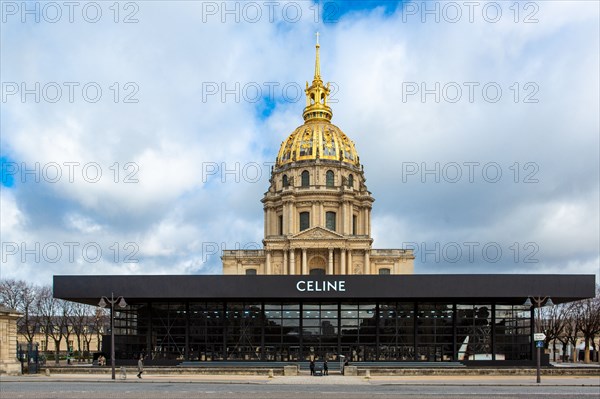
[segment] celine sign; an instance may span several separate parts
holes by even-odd
[[[297,282],[296,287],[297,291],[302,292],[327,292],[331,291],[338,292],[346,292],[345,282],[344,280],[336,281],[325,281],[305,280],[301,280]]]

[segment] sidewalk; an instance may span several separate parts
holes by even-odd
[[[336,375],[313,377],[306,375],[287,377],[281,376],[270,378],[263,376],[223,375],[172,375],[144,374],[142,379],[138,379],[134,374],[128,374],[127,379],[123,380],[117,371],[116,381],[112,381],[110,375],[60,374],[48,376],[44,375],[2,376],[0,381],[29,383],[42,382],[93,382],[126,384],[133,383],[190,383],[213,384],[250,384],[313,385],[407,385],[474,386],[533,386],[538,385],[535,381],[535,376],[376,376],[369,379],[362,377],[351,377]],[[584,376],[580,377],[566,376],[542,376],[540,385],[547,386],[600,386],[600,374],[596,376]]]

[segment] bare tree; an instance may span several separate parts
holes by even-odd
[[[59,364],[60,356],[60,345],[64,337],[69,335],[68,326],[68,317],[70,313],[70,303],[60,299],[54,298],[52,294],[52,288],[48,286],[41,287],[39,298],[39,305],[41,316],[41,323],[44,328],[46,336],[53,339],[55,346],[55,364]]]
[[[17,310],[24,315],[17,320],[18,331],[25,336],[27,342],[32,343],[36,333],[39,329],[39,321],[38,297],[39,287],[22,280],[4,279],[0,281],[0,302],[5,304],[8,307]]]
[[[84,348],[89,351],[89,347],[93,333],[90,324],[93,318],[95,308],[89,305],[78,303],[74,303],[72,306],[72,313],[70,317],[70,324],[77,340],[77,346],[80,362],[83,358]]]
[[[105,331],[105,327],[110,323],[108,314],[107,310],[96,306],[94,314],[92,327],[97,339],[97,351],[99,352],[101,349],[101,345],[102,335]]]
[[[594,339],[596,335],[600,334],[600,293],[597,292],[596,297],[583,300],[577,302],[578,315],[579,315],[577,327],[582,334],[584,339],[584,363],[590,363],[590,344]],[[600,291],[598,287],[596,291]]]
[[[552,342],[553,350],[553,361],[556,362],[556,342],[563,332],[567,319],[567,306],[563,304],[545,308],[541,308],[542,313],[541,318],[541,322],[542,326],[540,331],[544,331],[546,336],[545,343],[548,347]]]
[[[563,344],[563,353],[565,353],[570,343],[572,350],[568,355],[573,363],[575,361],[576,349],[578,334],[578,321],[579,317],[578,312],[578,308],[576,303],[568,303],[562,305],[563,307],[565,320],[563,329],[561,333],[557,338]]]
[[[9,308],[17,310],[21,310],[21,301],[20,292],[17,286],[22,282],[12,279],[2,279],[0,282],[0,303]]]

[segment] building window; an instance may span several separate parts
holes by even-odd
[[[48,341],[46,340],[42,340],[40,343],[40,349],[43,353],[44,352],[48,350]]]
[[[310,226],[310,213],[308,212],[301,212],[300,215],[300,231],[302,231],[308,229]]]
[[[289,182],[288,177],[287,175],[283,175],[282,182],[282,184],[284,188],[289,187]]]
[[[389,275],[391,271],[390,268],[380,268],[379,270],[379,274],[382,275]]]
[[[336,229],[336,213],[334,212],[326,212],[326,225],[325,227],[330,230],[335,231]]]
[[[279,215],[278,218],[278,229],[279,235],[283,235],[283,215]]]
[[[257,270],[255,269],[246,269],[245,274],[248,275],[257,275]]]
[[[301,186],[304,187],[308,187],[310,183],[309,172],[307,171],[303,171],[301,175]]]
[[[326,186],[329,187],[334,187],[334,172],[330,170],[329,169],[326,173]]]
[[[357,217],[358,216],[354,215],[352,217],[352,233],[353,235],[357,235]]]
[[[352,187],[354,186],[353,175],[354,174],[350,174],[348,177],[348,187]]]

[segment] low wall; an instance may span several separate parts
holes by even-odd
[[[536,376],[536,368],[430,368],[432,369],[424,368],[358,368],[358,376],[365,376],[368,369],[371,376],[388,376],[392,375],[419,376],[425,375],[434,376],[512,376]],[[552,376],[579,376],[600,375],[600,368],[541,368],[541,375]]]
[[[358,376],[366,376],[366,370],[370,371],[370,376],[421,376],[425,375],[434,376],[515,376],[521,375],[532,376],[536,374],[536,368],[383,368],[379,367],[367,368],[353,366],[356,370]],[[233,367],[145,367],[145,373],[151,375],[249,375],[268,376],[270,368],[275,376],[284,376],[284,367],[279,368]],[[55,367],[41,367],[40,373],[45,373],[45,369],[49,370],[51,374],[111,374],[111,367],[97,367],[69,366]],[[541,368],[541,374],[548,376],[589,376],[600,375],[600,368]],[[137,374],[137,367],[126,367],[127,374]],[[120,373],[120,367],[116,367],[116,374]]]

